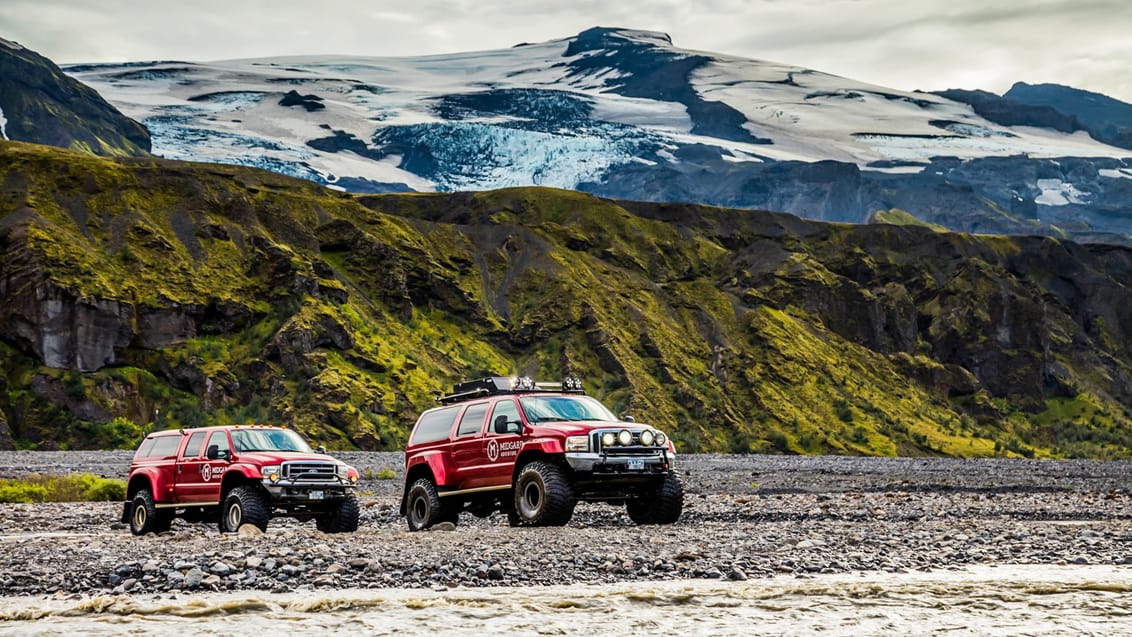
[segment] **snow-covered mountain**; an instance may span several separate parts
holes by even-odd
[[[535,184],[577,189],[618,197],[779,209],[824,219],[863,221],[877,210],[897,208],[961,230],[1132,235],[1132,151],[1098,141],[1070,115],[1067,125],[1046,125],[1045,119],[1000,117],[960,96],[898,91],[788,65],[679,49],[663,33],[595,28],[569,38],[500,50],[415,58],[297,57],[194,63],[172,61],[71,66],[64,69],[151,130],[154,153],[170,158],[254,165],[352,191],[471,190]]]

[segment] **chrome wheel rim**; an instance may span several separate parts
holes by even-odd
[[[228,526],[230,530],[237,530],[242,521],[242,509],[239,503],[233,503],[228,507],[227,520]]]
[[[135,529],[140,529],[144,528],[147,520],[148,514],[145,506],[142,504],[140,505],[135,505],[132,521]]]

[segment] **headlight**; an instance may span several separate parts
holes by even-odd
[[[617,436],[618,443],[623,446],[627,446],[631,445],[632,441],[632,433],[628,430],[621,430]]]
[[[655,440],[656,445],[660,446],[664,446],[667,442],[667,438],[665,434],[661,432],[657,432]]]
[[[640,443],[645,446],[650,446],[654,443],[655,437],[654,433],[650,430],[646,430],[641,433],[640,438]]]
[[[614,445],[616,441],[616,435],[612,432],[605,432],[602,436],[601,441],[603,447],[609,447]]]
[[[280,470],[280,466],[275,465],[273,466],[266,466],[261,469],[262,476],[274,483],[279,481],[281,477]]]
[[[349,467],[344,464],[338,464],[336,468],[337,470],[337,475],[339,478],[344,480],[348,478],[349,474]]]
[[[565,443],[565,452],[585,452],[589,451],[589,440],[588,436],[582,435],[567,437]]]

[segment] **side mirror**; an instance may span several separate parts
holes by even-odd
[[[629,422],[630,423],[635,422],[635,418],[632,416],[627,414],[622,416],[622,420],[625,422]]]
[[[327,450],[325,446],[323,445],[318,445],[316,449],[317,452],[321,454],[326,454]]]
[[[521,422],[519,421],[508,420],[507,415],[498,415],[493,422],[493,429],[496,434],[518,433],[521,432]]]
[[[211,445],[207,448],[206,457],[210,460],[228,460],[230,456],[230,451],[227,449],[222,450],[216,445]]]

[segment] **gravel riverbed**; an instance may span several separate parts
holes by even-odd
[[[971,564],[1087,564],[1132,567],[1132,462],[692,455],[679,458],[687,490],[684,515],[675,526],[635,526],[618,506],[580,504],[570,525],[560,528],[510,528],[501,514],[482,519],[463,513],[456,529],[409,533],[398,511],[401,482],[401,453],[337,453],[362,471],[360,530],[354,534],[324,535],[309,524],[283,518],[271,520],[267,533],[220,534],[214,526],[175,521],[171,532],[135,538],[119,520],[121,503],[0,504],[0,595],[170,594],[183,591],[296,591],[342,588],[434,588],[583,584],[697,578],[742,580],[773,575],[946,569]],[[0,452],[0,478],[39,473],[89,472],[109,477],[125,477],[132,452]],[[375,479],[382,467],[396,471],[395,479]]]

